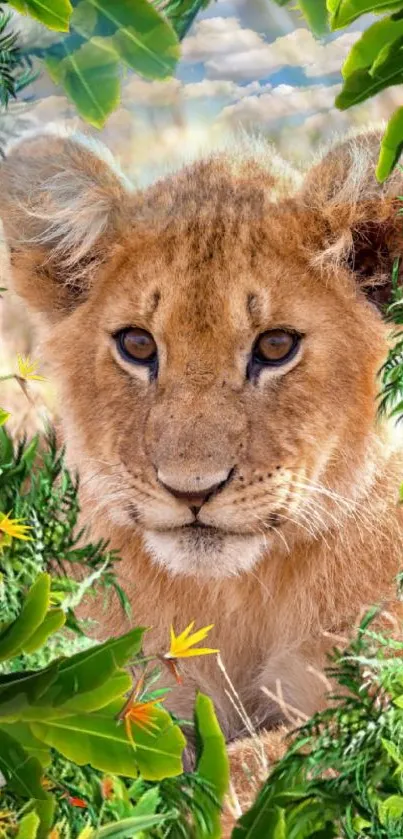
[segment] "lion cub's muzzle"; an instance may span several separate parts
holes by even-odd
[[[188,506],[196,518],[203,504],[215,496],[229,484],[235,472],[235,468],[233,467],[228,470],[201,476],[197,475],[192,479],[183,480],[176,475],[157,470],[157,474],[158,480],[162,487],[175,498]]]

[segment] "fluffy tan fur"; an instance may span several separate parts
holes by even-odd
[[[57,382],[70,463],[80,469],[83,516],[94,537],[108,537],[123,559],[117,569],[132,603],[134,622],[153,626],[148,643],[153,649],[166,650],[169,626],[215,623],[209,642],[219,648],[229,674],[255,727],[272,726],[282,718],[281,707],[260,690],[265,686],[304,713],[311,713],[323,703],[324,683],[318,676],[333,634],[346,634],[366,604],[394,599],[394,580],[402,555],[401,516],[396,497],[403,464],[385,429],[376,420],[377,373],[386,355],[388,331],[376,307],[387,289],[393,259],[402,247],[396,200],[402,186],[396,175],[385,188],[375,183],[374,170],[378,138],[369,134],[337,146],[309,171],[301,186],[283,182],[267,156],[226,151],[194,163],[141,191],[132,191],[98,151],[76,139],[46,136],[27,139],[12,149],[0,172],[3,220],[10,248],[15,290],[40,317],[46,331],[45,354]],[[186,663],[184,687],[172,693],[172,703],[180,714],[189,715],[197,685],[212,696],[229,740],[244,730],[214,657]],[[255,339],[267,329],[294,329],[303,336],[298,354],[286,365],[247,379],[246,370]],[[159,350],[158,378],[120,358],[113,335],[126,326],[137,326],[152,332]],[[187,503],[166,491],[159,477],[183,492],[193,493],[230,474],[231,479],[202,506],[199,518],[209,528],[199,532],[186,527],[194,519]],[[102,634],[116,634],[128,625],[115,603],[102,618]]]

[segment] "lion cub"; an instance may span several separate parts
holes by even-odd
[[[153,626],[148,642],[153,649],[165,651],[171,622],[177,631],[194,619],[197,626],[215,623],[208,642],[220,649],[229,677],[256,727],[279,723],[282,709],[261,690],[263,686],[303,713],[312,713],[323,701],[324,682],[317,676],[334,633],[345,634],[366,605],[392,598],[402,552],[402,531],[397,496],[403,463],[376,417],[377,373],[387,353],[388,330],[379,309],[388,296],[392,263],[403,245],[397,198],[403,189],[398,173],[381,187],[373,176],[379,138],[371,133],[335,146],[298,184],[283,180],[272,166],[270,151],[258,155],[255,148],[221,152],[196,162],[142,190],[132,190],[104,151],[82,139],[45,134],[28,138],[13,147],[1,170],[2,212],[16,291],[44,325],[44,353],[57,383],[70,463],[80,469],[82,511],[94,537],[108,537],[123,559],[117,570],[132,602],[134,623]],[[172,703],[180,715],[190,715],[197,685],[213,697],[228,739],[237,736],[243,725],[227,694],[227,684],[214,656],[186,663],[184,687],[172,693]],[[102,619],[102,634],[115,634],[127,628],[117,604]]]

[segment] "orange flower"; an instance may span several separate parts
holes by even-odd
[[[150,733],[159,728],[153,717],[156,704],[163,702],[163,698],[156,699],[143,702],[138,700],[144,685],[144,673],[131,692],[122,710],[118,715],[118,720],[123,720],[127,736],[133,747],[136,748],[132,731],[131,724],[134,723],[140,728]]]
[[[136,748],[132,732],[131,724],[134,723],[143,730],[149,733],[153,733],[153,730],[158,731],[158,726],[153,718],[153,714],[155,707],[161,700],[161,699],[144,702],[140,702],[134,701],[125,712],[123,718],[127,736],[134,748]]]
[[[102,796],[105,800],[109,799],[113,796],[114,788],[113,780],[108,777],[104,777],[101,782],[101,790]]]
[[[84,800],[78,797],[70,796],[69,795],[68,800],[68,801],[72,806],[83,809],[86,809],[88,805],[87,804]]]

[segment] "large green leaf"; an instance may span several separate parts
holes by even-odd
[[[43,693],[45,693],[51,683],[56,679],[58,664],[54,663],[45,669],[34,672],[26,672],[22,671],[5,675],[0,675],[0,719],[5,721],[12,722],[22,718],[23,711],[30,705],[38,702]]]
[[[101,128],[110,114],[119,103],[120,91],[119,63],[115,54],[109,49],[104,48],[89,40],[77,50],[67,54],[61,62],[49,57],[45,62],[53,79],[61,83],[69,97],[74,103],[79,114],[88,122],[97,128]]]
[[[18,10],[21,14],[29,14],[49,28],[55,30],[68,32],[69,26],[69,21],[72,11],[72,6],[69,0],[8,0],[9,4]]]
[[[128,673],[123,670],[118,670],[103,683],[93,690],[77,694],[62,704],[55,707],[38,702],[27,706],[19,712],[19,718],[25,722],[41,722],[47,719],[59,719],[79,713],[89,713],[97,711],[106,706],[116,699],[120,699],[123,706],[125,700],[125,696],[132,687],[132,682]]]
[[[384,48],[378,56],[370,70],[364,69],[355,71],[345,79],[342,90],[336,99],[336,106],[342,110],[344,110],[369,98],[386,88],[403,82],[403,38],[397,38],[396,41]]]
[[[118,723],[116,718],[122,708],[122,701],[115,701],[99,711],[89,714],[80,714],[30,724],[35,737],[60,751],[64,756],[80,765],[88,763],[99,770],[110,773],[136,777],[139,770],[146,780],[157,780],[178,775],[182,772],[182,753],[186,741],[179,727],[173,724],[168,712],[155,708],[153,712],[153,721],[159,728],[151,733],[132,723],[132,729],[135,749],[128,739],[124,726]]]
[[[72,698],[88,691],[93,691],[104,684],[110,678],[135,655],[140,651],[144,632],[143,628],[135,628],[122,636],[112,639],[58,662],[57,676],[41,697],[41,704],[59,707]]]
[[[19,719],[40,719],[51,714],[60,715],[79,710],[88,710],[109,703],[113,697],[118,696],[130,686],[127,677],[119,669],[140,651],[144,629],[136,628],[119,638],[115,638],[65,659],[56,660],[47,668],[38,672],[16,673],[0,676],[0,718],[7,722],[13,722]],[[70,706],[65,704],[74,699]]]
[[[118,821],[95,830],[88,835],[85,839],[131,839],[139,834],[143,831],[148,831],[153,827],[161,824],[169,819],[166,814],[164,815],[154,815],[134,816],[124,819]]]
[[[327,0],[327,6],[330,16],[330,25],[333,30],[345,27],[361,16],[368,13],[379,13],[402,9],[403,5],[402,0],[389,0],[389,3],[384,0]]]
[[[50,762],[50,752],[49,748],[36,738],[34,736],[28,724],[22,721],[18,721],[14,723],[1,723],[0,728],[0,732],[4,732],[10,736],[14,737],[23,748],[28,755],[37,758],[42,768],[46,768]]]
[[[329,32],[328,15],[326,4],[326,0],[298,0],[298,5],[312,31],[318,36],[322,36]]]
[[[38,829],[40,824],[40,820],[38,816],[35,812],[36,811],[32,811],[23,817],[20,823],[16,839],[36,839],[38,833]]]
[[[376,172],[377,179],[382,182],[388,177],[399,159],[403,151],[403,106],[395,111],[388,124],[381,142],[380,151]]]
[[[57,632],[64,626],[66,619],[66,613],[61,609],[54,608],[48,611],[43,621],[34,633],[29,637],[27,641],[23,643],[21,648],[23,653],[28,654],[32,653],[44,645],[50,636]]]
[[[204,809],[208,809],[212,828],[208,839],[218,839],[221,835],[221,816],[220,807],[228,790],[229,784],[229,764],[225,740],[217,719],[211,699],[200,692],[196,697],[195,712],[195,724],[199,753],[197,764],[197,771],[199,776],[206,781],[212,792],[217,804],[207,795],[199,791],[195,792],[195,797],[199,799]]]
[[[49,607],[50,597],[50,576],[47,574],[41,574],[37,579],[28,593],[19,616],[4,630],[0,634],[0,661],[3,661],[17,654],[25,644],[39,628],[44,620]]]
[[[351,49],[342,67],[342,74],[345,79],[354,72],[361,69],[369,69],[378,56],[381,49],[397,38],[403,35],[403,19],[395,20],[390,16],[373,24],[363,32],[361,36]]]
[[[128,66],[145,77],[154,78],[165,78],[173,73],[180,54],[178,37],[167,19],[158,13],[148,0],[90,0],[98,13],[103,36],[113,37],[113,42],[120,57]]]
[[[0,770],[10,788],[19,795],[27,799],[45,799],[48,797],[42,786],[41,782],[43,774],[43,769],[36,757],[29,756],[20,743],[3,729],[0,729]]]
[[[242,816],[232,833],[233,839],[287,839],[285,813],[284,809],[276,805],[268,807],[262,807],[257,809],[255,804],[252,809]]]

